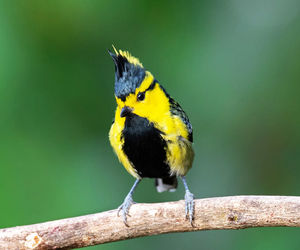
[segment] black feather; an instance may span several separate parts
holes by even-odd
[[[133,165],[140,177],[159,178],[165,178],[170,177],[170,169],[166,161],[166,143],[162,137],[163,132],[154,127],[153,123],[151,123],[145,118],[140,117],[132,113],[132,114],[126,117],[125,126],[123,131],[122,136],[124,140],[123,149],[128,158]]]

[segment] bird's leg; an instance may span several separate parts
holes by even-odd
[[[190,192],[186,181],[185,176],[181,176],[181,178],[183,182],[185,189],[185,208],[186,218],[189,218],[191,225],[194,218],[194,195]]]
[[[123,221],[126,226],[128,226],[127,221],[127,215],[129,215],[129,209],[134,202],[132,196],[133,193],[137,185],[140,181],[140,179],[136,179],[136,180],[133,185],[129,192],[125,198],[123,203],[119,206],[117,215],[119,216],[120,211],[123,218]]]

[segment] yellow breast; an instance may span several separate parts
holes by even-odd
[[[115,122],[113,123],[109,132],[109,139],[112,146],[119,160],[125,168],[130,174],[136,178],[140,178],[139,177],[134,168],[131,162],[130,162],[125,154],[122,149],[124,142],[121,136],[123,131],[125,122],[125,118],[121,118],[120,115],[120,110],[118,106],[117,108],[115,118]]]

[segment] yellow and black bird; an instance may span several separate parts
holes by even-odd
[[[159,83],[150,72],[145,69],[138,59],[134,57],[127,51],[117,50],[113,47],[115,53],[109,51],[115,65],[115,87],[114,89],[117,106],[115,114],[115,118],[110,130],[109,135],[110,142],[121,163],[123,164],[125,168],[136,180],[130,191],[119,208],[118,213],[121,212],[125,224],[127,225],[127,217],[130,207],[133,203],[132,195],[138,183],[144,178],[155,178],[155,184],[158,192],[169,191],[175,191],[177,184],[177,176],[182,179],[185,189],[185,208],[186,216],[192,224],[194,213],[194,196],[189,190],[185,177],[188,171],[192,166],[194,155],[192,146],[193,138],[193,133],[191,124],[186,114],[181,107],[166,91]]]

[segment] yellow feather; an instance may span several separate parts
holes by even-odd
[[[120,55],[119,54],[117,50],[113,44],[112,47],[116,55]]]
[[[136,178],[140,178],[139,177],[132,165],[132,164],[124,153],[122,149],[123,143],[124,143],[122,139],[121,140],[122,131],[124,127],[125,119],[120,117],[120,110],[118,106],[117,108],[115,118],[115,120],[109,132],[109,136],[110,142],[119,160],[130,174]]]

